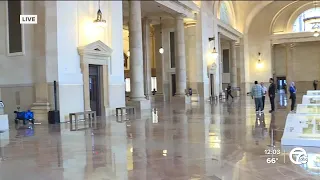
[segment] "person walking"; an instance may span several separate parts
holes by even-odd
[[[256,113],[263,113],[262,102],[263,90],[260,84],[259,85],[257,80],[256,82],[255,80],[254,85],[252,88],[251,93],[252,99],[253,97],[255,101]]]
[[[292,81],[289,89],[291,102],[291,111],[293,114],[294,110],[294,109],[296,101],[296,89],[294,81],[293,83]]]
[[[232,89],[230,84],[228,84],[227,91],[227,101],[230,95],[232,99],[234,98],[231,93],[232,91]]]
[[[317,90],[318,81],[316,80],[314,80],[313,84],[314,90]]]
[[[265,87],[263,82],[260,83],[263,91],[262,102],[262,112],[264,110],[265,104],[265,97],[267,93],[268,89]]]
[[[270,85],[268,91],[270,101],[271,105],[271,110],[269,112],[271,113],[275,111],[275,106],[274,101],[275,99],[276,87],[274,83],[274,79],[272,78],[269,79]]]

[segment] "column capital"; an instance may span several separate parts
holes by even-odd
[[[142,18],[142,20],[144,23],[151,24],[152,20],[148,17],[146,16]]]
[[[182,20],[187,16],[181,13],[177,13],[179,14],[176,14],[175,19],[179,19]]]

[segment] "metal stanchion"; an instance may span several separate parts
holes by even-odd
[[[274,130],[272,127],[271,132],[271,140],[270,145],[267,146],[269,147],[275,147],[274,142]]]
[[[5,160],[4,156],[4,152],[1,141],[2,138],[0,133],[0,162]]]

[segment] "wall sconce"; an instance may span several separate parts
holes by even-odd
[[[162,29],[161,16],[160,19],[160,37],[162,37]],[[162,46],[159,48],[159,53],[162,54],[164,53],[164,50]],[[162,43],[162,42],[161,41],[161,43]]]
[[[162,47],[159,49],[159,53],[162,54],[164,53],[164,49]]]
[[[127,56],[130,57],[130,51],[128,50],[127,52]]]
[[[259,51],[258,56],[257,68],[262,68],[263,65],[261,61],[261,54]]]
[[[218,58],[218,54],[219,55],[217,51],[216,50],[215,45],[213,45],[213,49],[211,53],[212,53],[213,58],[216,58],[214,59]],[[211,41],[215,41],[215,37],[210,37],[209,40],[209,44]],[[215,42],[212,43],[215,44]]]
[[[101,27],[105,27],[107,24],[106,25],[106,20],[102,19],[102,13],[100,9],[100,0],[99,0],[98,4],[99,2],[99,8],[97,12],[97,17],[94,21],[94,24],[96,24]]]
[[[314,32],[313,36],[316,37],[318,37],[320,35],[318,31],[314,31]]]

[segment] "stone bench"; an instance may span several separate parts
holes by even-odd
[[[123,110],[127,111],[128,109],[130,113],[131,111],[133,115],[134,113],[135,115],[135,107],[131,106],[128,106],[124,107],[120,107],[116,108],[116,116],[120,115],[119,114],[119,109],[121,111],[121,115],[123,115]]]
[[[96,111],[84,111],[86,112],[82,112],[70,113],[69,115],[70,129],[72,132],[73,128],[73,120],[75,123],[75,130],[78,130],[78,122],[81,120],[83,120],[85,124],[87,119],[88,121],[89,119],[89,127],[92,127],[93,121],[96,127],[96,120],[97,122],[96,115]],[[83,118],[84,119],[80,119],[81,115]],[[73,118],[74,116],[74,120]]]

